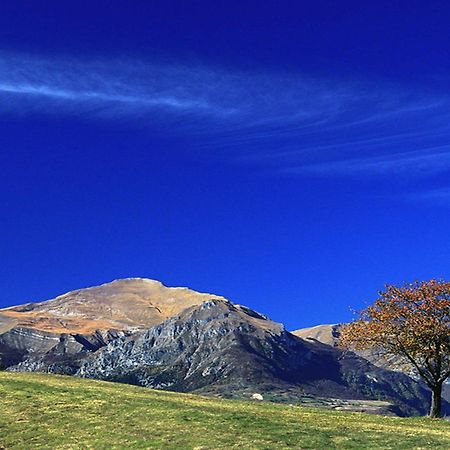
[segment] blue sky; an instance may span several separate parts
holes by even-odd
[[[69,290],[130,276],[142,276],[224,295],[263,312],[291,328],[350,320],[353,310],[368,304],[385,283],[400,283],[433,277],[449,278],[450,181],[450,50],[450,7],[444,2],[297,2],[78,2],[75,7],[48,1],[45,6],[15,1],[0,6],[0,259],[0,306],[49,298]]]

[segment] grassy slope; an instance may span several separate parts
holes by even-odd
[[[441,420],[392,418],[354,413],[333,412],[326,410],[246,401],[231,401],[152,390],[125,385],[63,377],[34,374],[18,374],[2,372],[0,376],[0,448],[98,449],[125,448],[229,449],[338,448],[373,449],[450,448],[450,423]]]

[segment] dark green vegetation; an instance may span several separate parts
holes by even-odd
[[[114,448],[251,449],[316,448],[392,449],[419,448],[450,449],[450,423],[443,420],[433,420],[425,418],[409,418],[405,419],[325,410],[276,404],[206,398],[193,395],[151,390],[127,385],[40,374],[1,372],[0,377],[0,448],[30,449],[35,448],[61,449]]]

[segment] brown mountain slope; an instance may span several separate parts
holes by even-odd
[[[339,335],[339,325],[333,324],[325,324],[297,330],[291,333],[303,339],[314,339],[327,345],[336,346]]]
[[[133,278],[120,280],[94,287],[73,291],[50,300],[38,303],[31,303],[0,310],[0,334],[5,332],[15,327],[23,327],[53,333],[89,334],[99,330],[128,330],[132,331],[151,327],[178,313],[191,306],[200,304],[209,299],[224,299],[219,296],[201,293],[185,288],[168,288],[158,281],[140,278]]]

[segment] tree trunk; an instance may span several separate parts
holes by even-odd
[[[442,383],[439,383],[432,388],[432,396],[430,412],[429,416],[432,418],[436,418],[441,417],[441,406],[442,400],[441,402],[442,390]]]

